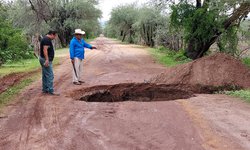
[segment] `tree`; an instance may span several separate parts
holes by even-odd
[[[13,21],[15,26],[19,27],[24,28],[27,33],[31,35],[38,32],[44,34],[50,29],[58,31],[58,36],[63,47],[65,47],[69,42],[71,38],[75,28],[80,28],[86,31],[87,38],[88,37],[100,34],[100,25],[98,20],[101,16],[101,11],[94,6],[98,4],[98,0],[18,0],[12,5],[12,9],[9,12]]]
[[[161,12],[153,8],[147,7],[143,7],[138,10],[139,12],[139,16],[137,21],[135,24],[140,35],[140,36],[143,40],[146,45],[151,47],[155,46],[155,42],[156,32],[158,26],[164,24],[163,22],[164,20],[163,16],[159,13]]]
[[[159,26],[163,25],[165,20],[165,16],[162,15],[160,10],[154,9],[153,7],[144,5],[143,7],[139,7],[133,4],[128,4],[130,5],[117,6],[119,7],[113,9],[111,15],[111,17],[108,23],[105,28],[105,35],[107,35],[113,37],[117,37],[123,41],[127,41],[130,43],[142,43],[146,45],[151,47],[155,46],[156,31],[158,27]]]
[[[7,17],[8,19],[8,15],[7,11],[8,7],[0,3],[0,65],[8,61],[14,61],[20,59],[29,58],[33,57],[32,52],[28,46],[28,44],[27,40],[20,29],[14,28],[12,27],[11,22],[8,22]]]
[[[200,0],[196,0],[196,6],[194,6],[185,0],[183,0],[178,4],[172,6],[171,23],[174,26],[179,28],[183,26],[185,33],[185,38],[188,44],[186,50],[186,55],[192,59],[196,59],[202,57],[209,49],[212,44],[217,40],[220,35],[229,29],[236,24],[240,24],[244,19],[250,11],[250,2],[242,0],[241,1],[223,0],[218,1],[214,0],[204,0],[203,4]],[[232,8],[234,12],[230,13],[230,11]]]
[[[120,36],[122,41],[125,41],[126,37],[129,36],[128,38],[128,42],[131,43],[133,43],[133,37],[135,33],[133,27],[133,25],[136,21],[138,16],[138,12],[137,9],[134,4],[129,4],[131,5],[118,6],[117,8],[113,9],[111,13],[111,17],[109,21],[110,26],[114,27],[116,28],[116,32],[119,33]]]

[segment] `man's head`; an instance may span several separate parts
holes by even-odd
[[[57,32],[56,31],[52,31],[52,30],[47,33],[47,34],[49,38],[53,40],[54,39],[57,37]]]
[[[85,35],[85,32],[80,29],[75,29],[75,34],[74,32],[75,37],[79,40],[82,39],[82,36]]]

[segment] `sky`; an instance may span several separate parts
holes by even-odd
[[[114,8],[120,5],[127,4],[129,4],[137,2],[138,4],[142,4],[147,2],[150,0],[100,0],[99,3],[99,10],[100,8],[102,12],[102,16],[101,20],[102,22],[104,21],[108,21],[110,17],[110,14],[112,10],[112,8]]]

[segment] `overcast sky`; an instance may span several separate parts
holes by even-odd
[[[102,12],[102,16],[103,16],[101,20],[101,21],[105,21],[109,20],[110,16],[110,13],[114,7],[125,4],[130,4],[136,2],[139,4],[142,4],[148,2],[148,0],[100,0],[99,8],[100,8]]]

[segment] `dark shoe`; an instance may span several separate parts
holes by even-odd
[[[86,83],[83,81],[78,81],[81,83]]]
[[[49,92],[47,91],[42,91],[43,94],[47,94]]]
[[[58,93],[52,92],[54,93],[48,93],[49,95],[56,96],[60,96],[60,94]]]
[[[79,82],[73,82],[73,84],[77,85],[81,85],[81,83]]]

